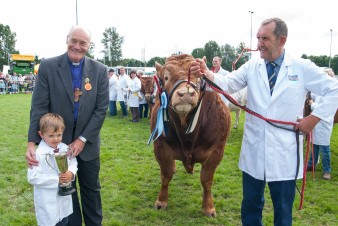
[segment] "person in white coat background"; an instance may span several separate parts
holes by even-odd
[[[229,73],[230,72],[222,68],[222,58],[218,56],[214,56],[213,58],[212,65],[213,65],[211,69],[210,70],[214,73],[225,76],[227,76]],[[229,102],[221,93],[220,96],[222,100],[228,107],[229,103]]]
[[[311,171],[313,167],[315,169],[317,163],[319,159],[319,155],[321,151],[322,157],[323,179],[326,180],[331,180],[331,164],[330,143],[331,137],[334,121],[333,116],[329,122],[322,120],[318,122],[314,129],[312,133],[313,153],[314,155],[311,154],[309,159],[307,163],[307,171]],[[308,104],[311,106],[311,110],[314,110],[318,105],[317,103],[321,101],[321,96],[311,93],[311,99]],[[332,70],[327,70],[323,70],[330,76],[334,78],[334,74]]]
[[[109,112],[110,116],[114,116],[117,115],[117,107],[116,103],[117,99],[117,92],[118,82],[118,78],[115,73],[114,69],[109,69],[108,73],[109,81]]]
[[[129,108],[132,115],[132,122],[139,122],[140,115],[139,112],[139,99],[138,94],[141,89],[141,82],[139,78],[138,79],[136,70],[131,70],[130,73],[130,79],[128,82],[128,93],[129,91],[128,104]]]
[[[299,146],[296,141],[295,130],[307,135],[315,126],[321,120],[329,122],[337,109],[338,101],[338,80],[328,77],[326,73],[309,60],[290,57],[284,47],[287,40],[288,30],[286,23],[279,18],[271,18],[263,21],[260,26],[257,33],[257,46],[260,53],[260,58],[252,58],[238,69],[225,76],[215,74],[208,69],[204,59],[196,59],[191,68],[191,74],[200,77],[205,76],[230,94],[247,87],[247,108],[267,118],[283,121],[296,123],[295,127],[277,124],[285,129],[274,126],[253,115],[246,113],[244,132],[239,162],[239,167],[242,172],[242,179],[243,197],[241,209],[242,225],[262,225],[262,215],[264,204],[264,191],[267,182],[269,188],[274,210],[274,225],[292,225],[292,210],[296,188],[296,178],[303,178],[303,135],[299,136]],[[304,103],[308,90],[322,96],[322,100],[309,116],[302,119]],[[272,61],[275,66],[272,74],[276,75],[276,83],[271,85],[268,79],[267,64],[272,64]]]
[[[125,72],[125,67],[124,69],[123,67],[119,69],[119,73],[120,73],[118,81],[118,86],[117,101],[119,101],[122,113],[122,118],[127,118],[128,114],[127,110],[127,106],[128,92],[127,94],[128,88],[127,89],[129,78],[127,74]]]
[[[34,186],[34,204],[38,226],[52,226],[50,225],[62,226],[68,224],[68,217],[73,211],[72,196],[70,195],[62,196],[58,195],[58,185],[60,181],[67,182],[74,181],[78,169],[77,166],[77,162],[76,158],[67,157],[68,167],[67,172],[60,174],[57,172],[58,168],[55,161],[55,158],[47,158],[47,155],[52,155],[58,152],[68,152],[68,146],[61,142],[65,126],[63,118],[59,115],[54,113],[46,113],[40,120],[40,129],[38,132],[42,139],[39,144],[38,148],[36,150],[36,159],[39,160],[39,165],[28,169],[27,174],[28,182]]]

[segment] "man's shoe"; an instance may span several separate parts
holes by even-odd
[[[323,179],[326,180],[331,180],[331,174],[329,173],[324,173],[323,175]]]

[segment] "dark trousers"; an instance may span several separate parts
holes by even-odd
[[[139,106],[139,110],[140,118],[148,118],[148,110],[149,108],[148,103],[144,103],[146,104],[140,104]]]
[[[117,115],[117,110],[116,101],[114,101],[110,100],[109,103],[109,112],[111,116],[113,116]]]
[[[244,172],[242,172],[243,197],[241,210],[242,226],[255,226],[262,225],[262,213],[264,205],[264,193],[266,181],[259,180],[252,177],[248,174]],[[268,182],[271,198],[273,203],[274,211],[274,226],[292,226],[292,209],[295,196],[295,180],[289,180],[287,181],[280,181]]]
[[[122,112],[123,117],[124,116],[127,116],[127,109],[126,105],[124,101],[119,101]]]
[[[68,217],[63,218],[60,222],[59,222],[54,226],[67,226],[68,224]]]
[[[137,107],[130,107],[130,111],[132,115],[132,120],[135,121],[139,121],[139,117],[140,119],[139,114],[139,108]]]
[[[79,157],[77,157],[78,164],[78,168],[77,177],[79,183],[80,189],[81,202],[83,217],[85,225],[92,225],[90,226],[102,225],[102,206],[100,192],[99,172],[100,170],[100,160],[99,158],[89,161],[84,161]],[[73,213],[68,217],[69,223],[68,225],[75,226],[82,226],[82,219],[81,210],[78,197],[77,192],[72,194],[73,204]],[[76,180],[72,183],[76,188]]]

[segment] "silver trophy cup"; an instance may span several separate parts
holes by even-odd
[[[59,173],[64,173],[68,170],[67,153],[68,152],[58,152],[60,153],[47,154],[46,157],[46,161],[49,166]],[[69,195],[75,192],[77,190],[73,187],[72,182],[66,182],[64,183],[59,183],[58,188],[58,193],[60,196],[64,196]],[[52,159],[56,159],[55,160],[57,167],[58,168],[53,167],[54,164],[51,164]]]

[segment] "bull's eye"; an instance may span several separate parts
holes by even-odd
[[[168,81],[168,76],[166,76],[164,77],[165,81]]]

